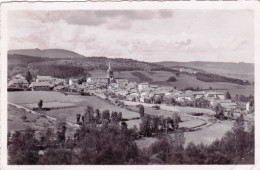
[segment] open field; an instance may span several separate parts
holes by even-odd
[[[76,106],[72,103],[68,103],[54,102],[45,102],[43,106],[43,108],[49,108],[53,109],[58,108],[69,107]],[[26,107],[31,108],[29,109],[38,108],[38,103],[34,103],[30,104],[26,104]]]
[[[184,133],[185,139],[185,146],[189,145],[187,144],[191,142],[198,144],[202,143],[206,145],[207,145],[211,144],[214,140],[219,139],[221,139],[227,131],[231,130],[233,125],[233,121],[225,121],[227,122],[222,122],[216,123],[208,127],[201,130],[196,131],[192,132],[186,132]]]
[[[24,130],[28,128],[32,128],[37,131],[35,131],[36,138],[39,138],[41,133],[45,133],[47,128],[49,128],[53,129],[55,133],[56,133],[58,126],[59,128],[58,121],[54,121],[49,119],[44,116],[38,116],[27,112],[23,109],[19,109],[13,106],[9,105],[8,106],[8,132],[13,132],[16,130]],[[73,127],[67,127],[66,136],[74,137],[73,136],[74,134],[76,129]]]
[[[8,101],[12,103],[19,104],[20,104],[26,107],[31,107],[36,105],[41,98],[43,101],[43,107],[47,107],[49,102],[50,104],[51,102],[51,106],[57,108],[55,107],[60,107],[60,109],[57,109],[44,112],[48,115],[56,118],[60,118],[64,117],[67,121],[75,123],[76,114],[84,114],[85,110],[87,106],[91,106],[95,109],[97,109],[98,108],[101,112],[108,109],[110,112],[114,111],[118,112],[122,112],[122,117],[126,119],[130,119],[134,118],[139,117],[139,114],[135,112],[109,104],[102,99],[93,96],[65,95],[61,93],[57,92],[45,91],[28,91],[24,92],[9,92],[8,95]],[[67,106],[68,107],[68,102],[72,107],[73,105],[73,108],[66,108]],[[56,102],[57,106],[54,106]],[[63,105],[65,108],[62,107]]]

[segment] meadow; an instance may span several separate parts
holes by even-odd
[[[8,127],[7,126],[8,132],[13,132],[16,130],[23,130],[29,128],[31,128],[35,130],[36,139],[40,137],[42,133],[45,133],[47,128],[55,129],[53,130],[56,131],[59,127],[59,121],[54,121],[49,119],[44,116],[38,116],[27,112],[23,109],[19,109],[11,105],[8,105],[8,123],[7,121]],[[68,136],[73,137],[74,133],[75,133],[76,129],[75,127],[67,127],[68,131],[66,131],[66,136]]]
[[[56,108],[49,111],[45,111],[45,114],[57,118],[65,118],[69,122],[76,123],[76,115],[79,114],[83,115],[87,106],[91,106],[95,109],[99,109],[101,112],[105,110],[109,110],[111,114],[112,111],[118,112],[122,112],[122,117],[125,119],[130,119],[135,118],[140,116],[137,112],[130,111],[126,109],[118,107],[108,103],[102,99],[94,96],[65,95],[58,92],[48,91],[25,91],[21,92],[8,92],[8,102],[19,104],[26,107],[32,108],[36,106],[39,100],[43,100],[43,107],[47,107],[50,106],[50,108]]]

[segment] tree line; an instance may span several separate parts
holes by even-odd
[[[247,81],[244,81],[240,79],[232,78],[227,77],[215,74],[205,73],[197,73],[196,76],[197,79],[201,81],[208,82],[228,82],[237,84],[242,85],[249,85],[251,84]]]

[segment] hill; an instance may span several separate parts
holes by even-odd
[[[20,55],[36,57],[47,58],[82,58],[86,56],[84,56],[79,54],[72,51],[61,49],[46,49],[42,50],[35,48],[37,49],[24,49],[10,50],[9,49],[8,54],[12,55],[16,54]]]
[[[8,52],[8,76],[9,78],[16,74],[24,73],[28,70],[32,70],[35,74],[40,75],[46,75],[61,78],[75,77],[85,75],[89,75],[87,72],[95,70],[108,70],[108,62],[111,62],[114,71],[151,71],[162,70],[170,72],[179,72],[177,71],[157,64],[138,61],[130,59],[117,58],[97,57],[85,57],[77,53],[65,50],[55,49],[46,50],[32,49],[28,49],[26,50],[12,50]],[[69,74],[69,72],[74,72],[73,74]]]
[[[241,63],[229,62],[206,62],[202,61],[182,62],[178,62],[168,61],[166,62],[158,62],[155,64],[159,64],[166,67],[176,69],[180,67],[187,67],[202,70],[209,73],[218,74],[229,77],[241,79],[245,80],[254,81],[254,64],[252,63],[247,63],[239,62]]]

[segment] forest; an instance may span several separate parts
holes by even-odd
[[[250,85],[250,84],[247,80],[246,82],[240,79],[232,78],[227,77],[215,74],[205,73],[197,73],[196,76],[197,79],[201,81],[208,82],[228,82],[237,84],[242,85]]]

